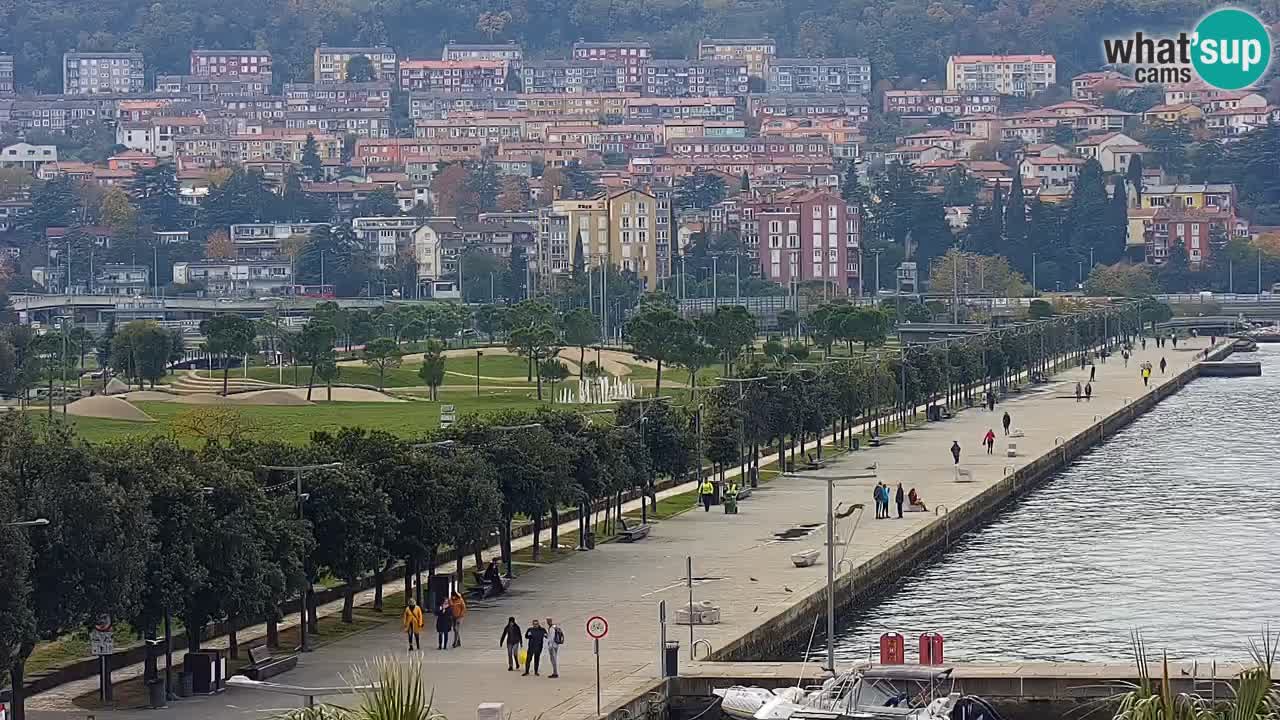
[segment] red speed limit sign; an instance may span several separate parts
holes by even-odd
[[[604,638],[608,632],[608,624],[604,617],[598,616],[593,616],[587,621],[586,628],[587,634],[592,638],[596,640]]]

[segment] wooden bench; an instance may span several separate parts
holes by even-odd
[[[618,533],[620,542],[629,543],[636,542],[647,537],[653,527],[648,524],[641,524],[628,527],[624,519],[620,518],[621,522],[621,528]]]
[[[503,594],[510,588],[510,581],[505,581],[499,578],[496,585],[486,579],[482,573],[473,571],[473,577],[477,586],[472,591],[477,599],[483,599]]]
[[[250,647],[247,652],[251,663],[243,668],[241,672],[251,680],[262,681],[296,668],[298,660],[297,655],[273,655],[268,652],[265,646]]]
[[[873,431],[870,436],[869,445],[872,447],[879,447],[883,444],[880,436],[878,432]]]
[[[826,462],[823,460],[816,459],[810,454],[806,454],[806,459],[805,468],[809,470],[816,470],[826,468]]]

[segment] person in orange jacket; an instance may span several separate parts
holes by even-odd
[[[421,609],[417,605],[414,599],[410,598],[407,606],[402,614],[402,626],[407,635],[410,652],[416,649],[420,650],[420,635],[424,625],[424,617]]]
[[[455,591],[451,595],[449,602],[452,614],[454,639],[452,645],[455,648],[461,646],[460,637],[460,628],[462,620],[466,613],[467,609],[465,601],[462,595]]]

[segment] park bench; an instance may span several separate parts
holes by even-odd
[[[882,445],[882,441],[880,435],[877,431],[872,431],[870,435],[869,445],[872,447],[879,447]]]
[[[1040,371],[1034,371],[1030,377],[1031,384],[1044,384],[1049,382],[1049,377]]]
[[[472,591],[477,599],[483,599],[503,594],[510,588],[510,580],[505,581],[499,577],[496,584],[486,579],[482,573],[473,571],[473,577],[477,586]]]
[[[618,533],[620,542],[629,543],[636,542],[643,539],[648,536],[652,528],[650,524],[644,524],[634,525],[629,527],[626,523],[625,518],[620,518],[621,524],[621,528]]]
[[[826,467],[826,462],[823,460],[815,459],[812,454],[806,453],[806,458],[805,469],[812,470],[822,469]]]
[[[262,681],[294,669],[297,665],[298,659],[297,655],[271,655],[264,645],[248,648],[250,664],[242,668],[242,673],[251,680]]]

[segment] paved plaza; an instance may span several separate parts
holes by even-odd
[[[718,649],[825,586],[825,565],[795,569],[788,557],[799,549],[823,547],[823,528],[800,540],[780,541],[774,533],[825,522],[825,487],[821,474],[848,475],[875,464],[879,478],[838,482],[836,502],[867,504],[848,548],[848,559],[856,566],[937,519],[933,513],[908,513],[905,519],[876,520],[870,510],[874,482],[917,488],[931,509],[939,505],[955,507],[1001,478],[1007,465],[1020,466],[1054,448],[1056,438],[1072,436],[1144,392],[1138,367],[1143,360],[1154,363],[1153,387],[1187,369],[1208,341],[1190,339],[1173,348],[1138,350],[1126,366],[1117,355],[1098,365],[1092,401],[1075,402],[1074,383],[1087,379],[1088,370],[1067,369],[1048,383],[998,404],[994,413],[978,409],[889,438],[884,446],[845,455],[827,469],[804,478],[781,478],[765,485],[742,504],[738,515],[698,509],[658,524],[646,540],[632,544],[612,543],[524,573],[508,596],[472,606],[464,624],[462,648],[437,652],[429,621],[422,652],[408,654],[398,622],[350,637],[302,657],[298,669],[276,680],[301,685],[339,685],[355,666],[372,657],[421,658],[426,678],[436,692],[436,706],[454,720],[472,718],[480,702],[502,702],[514,720],[587,718],[595,716],[595,665],[584,623],[593,614],[607,617],[611,629],[602,644],[604,706],[635,696],[657,676],[659,601],[673,609],[688,600],[684,581],[686,556],[693,557],[695,601],[710,600],[721,607],[722,624],[697,628],[694,635]],[[561,678],[551,680],[545,654],[541,678],[508,672],[498,638],[509,615],[526,628],[531,619],[552,617],[565,628],[567,642],[560,651]],[[262,716],[262,711],[289,705],[288,698],[232,689],[219,696],[181,701],[165,711],[127,710],[91,713],[100,718],[172,718],[219,720]],[[84,718],[90,712],[70,707],[69,698],[94,689],[95,681],[82,681],[30,699],[31,718]],[[1007,458],[1002,436],[993,455],[986,455],[979,442],[990,427],[1001,435],[1000,420],[1005,410],[1025,436],[1018,439],[1019,457]],[[971,471],[974,483],[956,483],[949,447],[954,439],[964,448],[960,466]],[[671,631],[682,644],[682,663],[689,663],[687,626]],[[1157,369],[1162,356],[1170,362],[1166,376]],[[668,495],[693,489],[691,483],[662,493]],[[852,518],[838,526],[843,535],[851,529]],[[399,580],[387,586],[392,593],[403,586]]]

